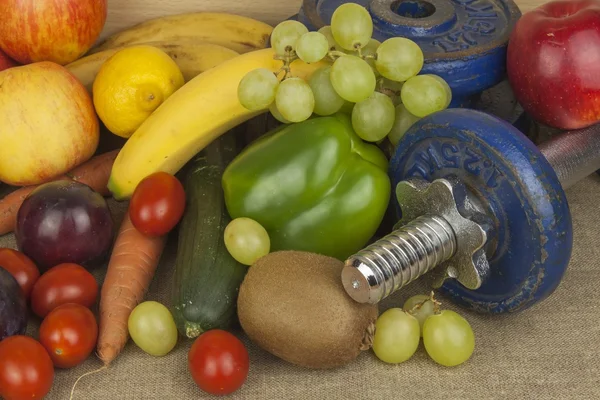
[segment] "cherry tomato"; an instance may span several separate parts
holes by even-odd
[[[151,236],[161,236],[167,234],[177,225],[183,214],[185,207],[185,194],[183,186],[179,180],[174,176],[164,172],[158,172],[148,176],[138,184],[130,200],[129,215],[132,223],[137,230],[146,235]]]
[[[44,346],[53,362],[55,367],[62,368],[71,368],[80,364],[90,356],[95,347],[98,335],[98,327],[96,319],[93,313],[87,308],[81,305],[73,303],[67,303],[56,308],[50,312],[42,322],[39,333],[40,343]]]
[[[225,395],[235,392],[245,383],[249,370],[249,356],[246,348],[242,342],[231,333],[222,330],[214,329],[201,334],[191,347],[188,356],[188,365],[192,378],[203,391],[216,395]]]
[[[6,400],[29,400],[42,399],[51,389],[54,379],[54,370],[52,362],[47,352],[39,342],[27,336],[18,335],[9,337],[0,342],[0,397]]]
[[[31,296],[31,303],[33,312],[40,317],[44,318],[55,308],[60,305],[68,303],[77,303],[89,308],[93,307],[96,301],[99,289],[96,281],[92,274],[80,265],[69,263],[64,263],[51,268],[40,277],[34,286]]]
[[[0,248],[0,266],[12,274],[19,284],[27,299],[28,300],[34,285],[40,276],[39,270],[31,259],[21,252],[10,248]]]

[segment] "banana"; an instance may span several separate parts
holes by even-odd
[[[240,54],[230,49],[216,44],[184,40],[173,43],[163,42],[151,42],[143,44],[154,46],[164,51],[176,62],[184,76],[186,82],[192,79],[201,73],[239,55]],[[95,78],[104,62],[111,56],[124,47],[111,49],[86,56],[65,66],[85,87],[92,94],[92,88]]]
[[[195,155],[222,134],[240,124],[267,110],[251,112],[242,106],[237,97],[237,89],[241,80],[249,71],[259,68],[265,68],[275,72],[281,68],[283,62],[275,60],[273,49],[267,48],[239,56],[201,74],[186,84],[166,100],[138,129],[128,140],[119,153],[114,163],[109,180],[108,187],[117,200],[123,200],[130,197],[138,183],[147,176],[155,172],[162,171],[175,174]],[[328,64],[324,62],[307,64],[297,60],[292,63],[291,72],[293,76],[306,79],[316,70]]]
[[[265,48],[273,27],[260,21],[250,18],[233,14],[219,13],[198,12],[161,17],[143,22],[133,27],[113,35],[91,50],[89,54],[117,47],[142,43],[159,41],[164,42],[176,42],[183,39],[207,42],[223,46],[242,54],[259,49]]]

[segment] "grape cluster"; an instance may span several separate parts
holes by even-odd
[[[341,111],[351,114],[352,125],[357,134],[365,141],[378,142],[387,137],[394,146],[409,128],[422,117],[449,107],[452,96],[450,87],[441,77],[430,74],[419,75],[424,63],[424,56],[421,49],[414,41],[399,37],[390,38],[381,43],[373,38],[373,24],[370,14],[363,6],[353,3],[345,3],[337,8],[332,15],[331,24],[312,33],[299,21],[284,21],[275,27],[271,36],[271,45],[278,59],[284,62],[282,70],[274,73],[266,68],[250,71],[241,81],[238,88],[238,97],[241,104],[250,111],[269,110],[274,117],[284,123],[295,123],[303,121],[314,115],[327,116]],[[291,76],[291,63],[298,59],[306,63],[325,61],[325,65],[312,74],[308,81]],[[283,71],[281,82],[279,76]]]
[[[374,353],[382,361],[395,364],[405,362],[414,355],[418,347],[421,336],[427,354],[438,364],[449,367],[459,365],[468,360],[474,351],[475,343],[474,335],[471,327],[467,320],[454,311],[448,310],[440,310],[441,303],[436,300],[432,292],[431,296],[423,295],[417,295],[410,298],[404,303],[403,308],[391,308],[382,313],[377,320],[373,346]]]

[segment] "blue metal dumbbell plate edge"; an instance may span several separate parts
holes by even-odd
[[[425,57],[425,64],[420,74],[436,74],[448,81],[453,93],[453,98],[450,107],[469,107],[479,93],[497,84],[505,78],[506,70],[506,50],[509,36],[521,14],[517,5],[511,0],[356,0],[351,1],[367,7],[373,17],[374,29],[373,37],[382,42],[391,37],[406,37],[418,43],[423,50]],[[290,19],[296,19],[303,23],[312,31],[330,23],[333,12],[341,5],[348,2],[344,0],[304,0],[298,15]]]
[[[475,196],[487,207],[495,222],[494,251],[489,255],[490,275],[479,289],[470,291],[452,279],[446,281],[440,290],[460,306],[483,313],[499,313],[523,310],[548,297],[558,286],[568,266],[572,248],[572,224],[566,196],[552,167],[534,144],[512,125],[488,114],[468,109],[447,109],[424,118],[411,127],[396,149],[390,163],[389,172],[393,188],[402,180],[412,177],[419,177],[431,181],[451,175],[458,176]],[[402,210],[394,200],[399,217]]]

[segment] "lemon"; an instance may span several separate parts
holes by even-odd
[[[144,45],[140,45],[126,48],[117,52],[103,63],[93,83],[93,102],[98,115],[108,130],[117,135],[128,139],[152,113],[158,107],[170,96],[184,84],[184,78],[177,64],[163,51],[155,47]]]

